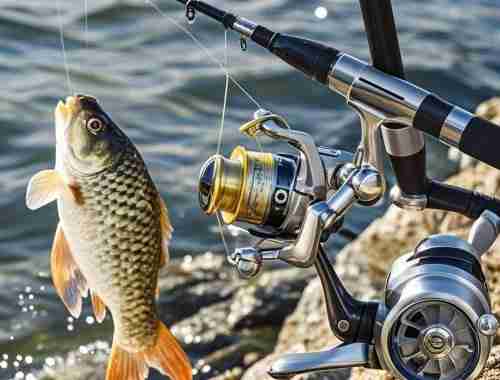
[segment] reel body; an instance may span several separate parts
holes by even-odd
[[[500,217],[490,211],[483,211],[472,227],[468,241],[452,235],[434,235],[423,240],[413,251],[396,260],[387,279],[383,300],[379,302],[365,302],[355,299],[342,284],[322,247],[322,243],[341,226],[344,216],[355,203],[366,206],[376,205],[385,192],[385,180],[373,164],[363,141],[355,154],[316,146],[309,134],[291,129],[283,118],[260,110],[253,119],[240,129],[244,134],[254,137],[259,134],[287,142],[298,151],[293,154],[248,151],[242,147],[236,147],[229,158],[218,155],[211,157],[201,169],[199,188],[200,207],[208,214],[220,213],[225,224],[240,223],[247,231],[275,244],[271,250],[260,246],[238,248],[230,256],[230,261],[244,277],[250,278],[258,275],[265,260],[280,260],[298,267],[315,266],[322,283],[327,312],[332,332],[344,343],[327,351],[284,355],[272,364],[269,374],[276,379],[288,379],[298,374],[361,366],[386,369],[399,378],[413,380],[459,380],[476,378],[485,366],[499,324],[491,311],[490,299],[480,261],[481,257],[492,245],[500,232]]]
[[[375,344],[377,355],[382,366],[400,378],[420,380],[435,379],[444,380],[475,379],[486,363],[493,341],[493,336],[496,332],[496,318],[492,315],[488,291],[479,260],[480,255],[472,245],[455,236],[449,235],[434,235],[422,241],[413,252],[402,256],[396,260],[388,277],[383,301],[379,306],[375,328]]]
[[[256,152],[248,150],[241,146],[236,147],[228,158],[216,154],[208,159],[201,169],[199,183],[199,203],[204,212],[211,215],[219,211],[225,224],[243,223],[256,235],[269,237],[288,236],[296,236],[302,226],[307,208],[315,199],[318,188],[323,187],[320,191],[326,194],[337,189],[340,185],[335,179],[338,170],[353,161],[353,155],[348,152],[313,145],[310,150],[315,156],[312,164],[300,148],[298,154]],[[316,183],[312,178],[313,171],[323,179],[321,184]]]

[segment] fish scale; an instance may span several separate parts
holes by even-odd
[[[107,298],[115,323],[122,326],[120,338],[122,344],[138,350],[148,348],[156,337],[157,320],[154,300],[157,278],[157,269],[160,258],[161,242],[159,216],[158,194],[147,172],[144,164],[135,149],[131,148],[126,150],[118,164],[103,172],[91,180],[87,180],[83,177],[77,180],[83,199],[82,213],[94,221],[91,225],[96,226],[95,263],[107,270],[110,286],[99,284],[103,297]]]

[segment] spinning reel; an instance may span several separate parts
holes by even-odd
[[[199,183],[199,198],[202,209],[208,214],[220,212],[225,224],[237,223],[254,235],[280,245],[272,248],[250,247],[236,249],[229,259],[242,275],[249,278],[258,274],[266,260],[280,260],[298,267],[315,266],[323,286],[331,330],[344,343],[327,351],[284,355],[272,364],[269,374],[276,379],[285,379],[304,372],[318,372],[357,366],[385,369],[402,379],[437,380],[473,379],[478,376],[487,360],[497,328],[497,320],[492,313],[488,291],[480,263],[481,255],[489,249],[500,231],[500,218],[492,211],[483,211],[472,227],[468,241],[452,235],[435,235],[422,240],[413,251],[402,256],[394,263],[381,302],[363,302],[353,298],[337,276],[321,245],[342,226],[343,217],[355,203],[367,206],[375,205],[385,194],[385,182],[369,151],[378,148],[372,139],[364,139],[355,154],[317,146],[310,135],[290,128],[283,117],[260,110],[255,114],[255,118],[240,129],[243,134],[252,137],[263,135],[286,142],[297,150],[295,154],[253,152],[238,146],[228,158],[218,155],[211,157],[202,168]]]

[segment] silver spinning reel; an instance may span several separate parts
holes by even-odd
[[[372,150],[365,138],[355,154],[316,146],[310,135],[291,129],[283,118],[265,111],[259,111],[253,120],[243,126],[240,131],[251,137],[262,135],[287,142],[297,150],[297,154],[282,154],[251,152],[242,147],[236,148],[228,159],[218,155],[209,159],[201,170],[199,190],[201,207],[208,215],[219,211],[226,223],[238,223],[251,233],[273,243],[273,248],[249,247],[236,249],[229,259],[243,276],[252,277],[258,274],[266,260],[281,260],[298,267],[315,266],[323,286],[330,325],[333,333],[345,343],[325,351],[285,355],[273,363],[268,373],[276,379],[287,379],[304,372],[319,372],[358,366],[386,369],[399,378],[417,380],[452,380],[476,378],[485,366],[498,325],[492,312],[488,291],[481,265],[481,255],[489,249],[500,231],[500,218],[492,211],[483,211],[472,227],[468,241],[452,235],[435,235],[422,240],[414,250],[396,260],[388,277],[383,297],[380,302],[363,302],[353,298],[337,276],[321,244],[340,229],[344,215],[355,203],[367,206],[375,205],[385,194],[385,182],[371,155],[365,153]]]

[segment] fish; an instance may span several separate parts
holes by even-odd
[[[56,291],[72,316],[78,318],[82,311],[82,299],[89,295],[97,322],[103,322],[109,309],[114,325],[113,341],[105,380],[146,380],[151,367],[174,380],[192,380],[192,369],[189,359],[174,336],[158,317],[155,301],[158,295],[158,271],[169,262],[168,246],[173,231],[166,206],[157,189],[137,148],[100,105],[96,98],[88,95],[75,95],[60,101],[55,108],[56,156],[54,169],[42,170],[33,176],[27,185],[26,206],[34,211],[56,200],[59,219],[51,251],[51,272]]]

